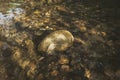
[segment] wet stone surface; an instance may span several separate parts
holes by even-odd
[[[99,1],[97,2],[93,0],[92,1],[86,0],[87,1],[67,0],[27,0],[7,0],[3,1],[1,0],[0,3],[0,80],[119,80],[120,71],[119,62],[120,64],[119,54],[120,50],[119,49],[120,44],[119,39],[120,41],[119,32],[119,27],[120,23],[117,17],[120,12],[117,9],[118,5],[114,6],[109,1],[105,1],[104,5]],[[113,8],[109,8],[110,5]],[[118,12],[114,13],[114,10]]]
[[[47,54],[52,54],[56,51],[61,51],[61,52],[66,50],[67,48],[71,47],[74,41],[74,37],[73,36],[69,31],[65,30],[58,30],[56,31],[55,31],[51,33],[47,36],[46,35],[45,39],[41,40],[43,41],[38,45],[38,50],[41,51],[49,53]]]

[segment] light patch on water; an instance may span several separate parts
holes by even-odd
[[[10,9],[8,12],[13,14],[16,15],[25,14],[25,11],[23,9],[19,8],[12,8],[14,9]]]
[[[17,19],[21,19],[19,18],[24,17],[23,14],[25,15],[25,11],[23,9],[19,8],[13,8],[15,9],[10,9],[7,14],[6,12],[5,14],[1,12],[0,13],[0,35],[4,36],[5,37],[10,40],[12,40],[15,36],[17,40],[16,42],[19,41],[19,42],[23,40],[20,38],[19,40],[19,36],[24,35],[21,33],[20,35],[16,35],[19,34],[14,32],[16,32],[15,23],[16,18]]]
[[[16,18],[21,18],[23,16],[20,14],[25,14],[25,11],[23,9],[19,8],[14,8],[16,9],[10,9],[7,14],[2,14],[4,13],[0,12],[0,25],[3,25],[8,26],[12,24],[13,24],[13,20]]]

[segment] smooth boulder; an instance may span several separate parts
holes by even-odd
[[[56,51],[64,51],[71,46],[72,46],[72,45],[74,41],[74,37],[73,36],[69,31],[65,30],[58,30],[56,31],[55,31],[46,36],[39,44],[38,47],[38,51],[47,52],[49,54],[54,53]]]

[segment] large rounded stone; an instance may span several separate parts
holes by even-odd
[[[69,31],[65,30],[59,30],[55,31],[51,33],[42,40],[42,41],[38,46],[38,50],[43,52],[47,52],[49,54],[54,53],[56,51],[64,51],[73,44],[74,38],[73,36]]]

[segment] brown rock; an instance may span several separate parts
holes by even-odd
[[[59,62],[61,64],[68,64],[69,62],[69,60],[66,56],[62,55],[61,56]]]
[[[63,71],[68,72],[70,71],[70,67],[67,65],[62,65],[61,68]]]
[[[66,30],[59,30],[55,31],[51,33],[46,37],[45,36],[45,40],[44,38],[43,40],[38,46],[38,50],[41,51],[46,52],[50,54],[55,52],[56,51],[65,51],[68,47],[72,46],[74,39],[73,35],[68,31]]]
[[[53,70],[51,73],[52,76],[57,76],[59,72],[57,70]]]

